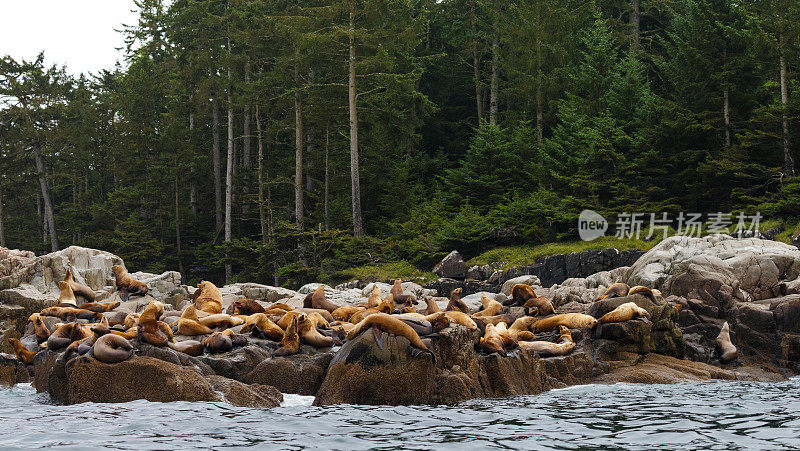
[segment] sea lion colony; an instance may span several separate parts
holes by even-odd
[[[129,313],[123,321],[109,323],[103,314],[118,307],[120,302],[94,302],[94,291],[76,282],[70,269],[65,281],[59,282],[60,294],[57,304],[29,317],[33,333],[21,340],[9,339],[20,361],[31,365],[37,352],[46,349],[58,351],[65,350],[64,358],[89,355],[104,363],[118,363],[135,355],[133,340],[195,356],[226,351],[247,344],[249,336],[274,342],[274,357],[301,353],[301,344],[322,348],[340,345],[371,329],[379,346],[383,347],[384,333],[407,338],[412,354],[431,353],[430,342],[443,329],[455,324],[479,332],[475,347],[483,352],[504,355],[518,348],[533,351],[543,357],[566,355],[576,348],[570,331],[576,329],[594,329],[597,338],[603,324],[636,320],[647,321],[648,312],[630,301],[597,318],[581,313],[558,313],[548,298],[537,295],[531,286],[520,284],[514,286],[510,300],[500,303],[483,294],[481,301],[482,308],[474,312],[461,300],[462,288],[453,289],[444,312],[433,299],[424,298],[425,306],[417,310],[418,301],[414,295],[404,293],[398,278],[386,296],[375,286],[367,299],[359,304],[341,306],[326,298],[323,285],[306,296],[301,309],[280,302],[267,306],[250,299],[236,300],[222,313],[222,294],[212,282],[202,281],[192,296],[193,303],[181,311],[166,312],[162,303],[152,300],[141,314]],[[148,288],[144,283],[134,280],[122,266],[115,266],[113,270],[120,299],[147,294]],[[640,293],[655,301],[659,292],[641,286],[633,288],[617,282],[594,301]],[[720,348],[720,361],[729,362],[737,357],[736,349],[730,341],[726,322],[717,341]],[[525,316],[516,317],[509,314],[509,307],[524,307]],[[43,319],[56,316],[60,321],[49,328]],[[76,296],[83,298],[84,302],[79,304]],[[238,333],[232,329],[239,326]]]

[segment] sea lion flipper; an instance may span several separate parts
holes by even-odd
[[[595,329],[594,337],[595,339],[599,339],[601,337],[602,333],[602,323],[598,322]]]
[[[379,349],[382,350],[385,342],[385,337],[381,331],[377,326],[373,326],[372,329],[374,337]]]
[[[639,320],[646,324],[649,324],[650,322],[650,320],[646,317],[643,316],[638,318]]]

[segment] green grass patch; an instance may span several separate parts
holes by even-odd
[[[397,261],[377,264],[371,264],[350,268],[340,271],[336,275],[336,279],[349,280],[359,280],[369,282],[383,281],[396,278],[400,278],[406,281],[414,281],[421,284],[438,279],[438,276],[430,272],[422,271],[410,263],[405,261]]]
[[[513,246],[496,248],[481,254],[468,261],[468,266],[481,265],[499,262],[505,262],[502,269],[533,264],[538,258],[549,255],[571,253],[594,249],[615,248],[622,250],[634,249],[649,250],[661,240],[650,241],[631,239],[618,239],[612,236],[599,238],[590,242],[580,241],[549,243],[538,245],[531,245]]]

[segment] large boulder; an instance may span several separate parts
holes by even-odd
[[[263,384],[275,387],[284,393],[294,393],[302,395],[315,395],[323,383],[328,367],[333,357],[334,352],[316,353],[305,353],[284,357],[276,357],[265,359],[253,368],[243,380],[250,384]]]
[[[435,367],[432,356],[426,353],[419,354],[415,357],[409,341],[404,337],[383,333],[384,341],[382,347],[378,345],[373,330],[370,329],[347,342],[335,356],[331,362],[325,379],[314,401],[314,405],[326,405],[347,403],[356,404],[381,405],[386,404],[399,405],[423,404],[431,401],[434,388]]]
[[[30,381],[30,376],[25,365],[14,356],[7,354],[0,353],[0,385],[6,385],[10,386],[16,384]]]
[[[631,266],[627,279],[629,285],[643,285],[661,290],[664,295],[674,295],[701,300],[723,310],[730,309],[737,302],[772,298],[779,294],[781,281],[796,279],[800,273],[800,250],[793,246],[778,242],[754,238],[742,239],[717,234],[699,238],[676,236],[668,238],[649,251]]]
[[[281,300],[298,296],[298,292],[285,288],[259,284],[255,283],[238,283],[234,284],[226,285],[220,290],[225,294],[231,294],[237,296],[241,296],[245,298],[257,300],[272,304]]]
[[[283,395],[279,390],[272,386],[256,384],[250,385],[241,382],[216,375],[206,377],[212,390],[218,394],[224,401],[235,406],[255,408],[272,408],[280,406],[283,400]]]
[[[441,260],[432,270],[433,273],[445,278],[451,278],[462,279],[466,277],[467,273],[467,266],[459,252],[454,250]]]

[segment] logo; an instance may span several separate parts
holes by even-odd
[[[583,210],[580,214],[578,220],[578,230],[580,238],[584,241],[591,241],[603,236],[608,229],[609,226],[607,221],[603,216],[596,212],[591,210]]]

